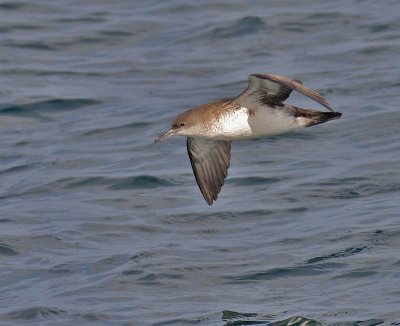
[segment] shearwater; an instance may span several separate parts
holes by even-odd
[[[206,201],[210,206],[216,200],[227,175],[230,162],[231,141],[274,135],[283,133],[300,128],[316,125],[334,119],[340,118],[342,114],[334,111],[328,102],[317,92],[303,85],[301,81],[278,75],[268,74],[251,74],[249,78],[248,86],[240,95],[232,99],[222,99],[193,108],[177,116],[173,122],[170,129],[154,139],[156,143],[162,139],[174,135],[187,136],[187,148],[194,175],[201,192]],[[297,107],[283,103],[289,96],[293,89],[307,96],[327,108],[331,112],[325,112]]]

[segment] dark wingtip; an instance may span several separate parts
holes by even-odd
[[[200,189],[203,196],[209,206],[212,206],[214,202],[215,201],[217,200],[216,196],[214,196],[208,193],[202,193],[204,192]]]

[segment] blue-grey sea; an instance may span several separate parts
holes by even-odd
[[[400,3],[396,0],[281,1],[89,0],[0,0],[0,325],[194,325],[205,326],[274,325],[400,325]],[[252,73],[272,73],[295,77],[322,94],[343,117],[338,120],[275,137],[233,142],[229,175],[216,203],[209,208],[197,187],[186,151],[185,137],[174,137],[154,145],[153,138],[168,128],[174,116],[192,107],[217,99],[236,96],[247,86],[247,76]],[[302,107],[325,110],[300,94],[292,94],[287,103]]]

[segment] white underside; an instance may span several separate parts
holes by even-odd
[[[220,139],[230,140],[251,138],[255,138],[263,136],[277,135],[283,133],[302,127],[303,123],[295,118],[282,111],[274,109],[262,108],[253,111],[253,115],[246,107],[242,107],[230,113],[230,114],[220,118],[219,123],[210,131],[214,139],[216,137]]]

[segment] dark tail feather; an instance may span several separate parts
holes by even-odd
[[[326,112],[297,108],[293,108],[294,110],[294,116],[296,117],[299,124],[307,127],[310,126],[316,125],[331,120],[340,118],[343,114],[339,112]]]

